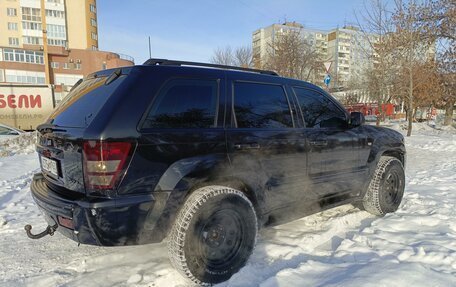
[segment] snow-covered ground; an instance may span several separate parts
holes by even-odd
[[[406,140],[408,152],[406,193],[402,205],[396,213],[378,218],[348,205],[320,213],[283,225],[261,231],[257,246],[246,267],[220,286],[452,286],[456,286],[456,133],[454,129],[439,131],[422,124],[415,126],[414,135]],[[28,139],[18,139],[16,143],[0,147],[0,286],[186,286],[190,285],[171,266],[168,260],[164,243],[140,246],[107,248],[88,246],[80,246],[59,234],[39,240],[31,240],[26,237],[23,226],[30,223],[39,231],[45,224],[29,193],[29,185],[32,174],[38,170],[39,164],[30,142],[33,136]]]

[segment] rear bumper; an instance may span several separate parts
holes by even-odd
[[[85,198],[81,200],[71,200],[56,193],[48,187],[42,174],[38,173],[34,175],[31,185],[31,195],[44,214],[47,222],[51,226],[58,224],[57,231],[67,237],[82,244],[109,246],[130,245],[161,242],[167,233],[168,220],[162,216],[169,197],[170,192],[163,192],[155,194],[114,198]],[[75,229],[68,228],[59,224],[57,216],[65,217],[72,220]]]

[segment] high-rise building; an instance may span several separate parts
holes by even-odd
[[[97,8],[96,0],[0,0],[0,82],[28,84],[51,84],[55,86],[56,98],[63,97],[72,85],[83,77],[95,71],[105,69],[131,65],[135,63],[131,57],[111,52],[99,51],[98,36]]]
[[[339,89],[343,89],[348,87],[353,88],[359,85],[363,74],[369,66],[373,64],[373,53],[372,44],[378,40],[377,36],[368,34],[361,31],[358,27],[350,26],[346,26],[346,27],[334,29],[328,32],[328,45],[327,60],[331,62],[330,74],[333,75],[332,87]]]
[[[303,39],[315,49],[319,55],[322,62],[331,62],[330,72],[332,79],[330,86],[332,88],[344,88],[359,77],[370,62],[369,59],[372,51],[364,33],[355,27],[351,27],[337,28],[329,31],[313,29],[309,29],[298,23],[294,22],[288,22],[281,24],[274,24],[264,28],[259,29],[253,32],[252,39],[254,62],[256,66],[261,67],[270,53],[270,48],[279,35],[291,31],[295,31],[299,33]],[[322,86],[325,73],[316,75],[322,79],[311,79],[315,82],[321,81]],[[372,36],[374,42],[376,38]]]
[[[304,26],[296,22],[286,22],[282,24],[273,24],[265,28],[261,28],[253,32],[252,37],[252,46],[254,62],[256,66],[261,67],[264,62],[270,53],[270,49],[276,40],[282,35],[292,32],[296,32],[300,34],[303,39],[304,39],[316,49],[319,54],[326,57],[327,49],[327,32],[322,30],[304,28]]]
[[[87,49],[98,50],[98,37],[97,10],[95,0],[66,0],[65,3],[67,13],[68,29],[68,40],[70,49]]]

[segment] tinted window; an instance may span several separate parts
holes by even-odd
[[[126,76],[122,76],[108,85],[105,85],[106,77],[98,77],[85,80],[77,86],[68,94],[54,111],[49,118],[53,119],[52,123],[58,126],[69,127],[87,127],[92,121],[109,98],[118,86],[122,83]]]
[[[293,127],[291,115],[287,99],[282,87],[277,85],[260,84],[252,83],[239,83],[234,84],[234,109],[238,128],[284,128]]]
[[[215,120],[218,89],[218,81],[211,80],[177,79],[170,82],[163,88],[157,97],[143,127],[145,128],[207,128],[215,126]]]
[[[295,86],[294,90],[299,102],[302,111],[304,115],[305,122],[307,128],[325,128],[329,127],[342,128],[346,127],[346,116],[344,112],[333,103],[330,99],[319,92],[303,88],[296,88]]]

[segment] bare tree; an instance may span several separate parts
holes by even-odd
[[[364,37],[364,42],[367,44],[363,50],[365,55],[370,61],[365,70],[363,77],[365,81],[364,89],[375,101],[378,105],[380,113],[377,122],[379,126],[380,120],[385,118],[385,112],[381,106],[391,100],[390,93],[390,88],[397,72],[397,66],[391,52],[391,34],[394,30],[392,12],[388,11],[386,2],[381,0],[370,0],[364,3],[364,8],[359,13],[355,15]]]
[[[281,75],[287,77],[310,81],[311,79],[315,80],[317,74],[322,72],[324,65],[317,50],[307,41],[303,38],[299,32],[291,30],[276,36],[276,40],[270,44],[268,54],[263,66],[263,68],[276,71]]]
[[[396,8],[393,15],[393,22],[395,26],[395,32],[389,35],[390,39],[390,48],[393,52],[393,56],[397,64],[400,68],[400,74],[395,74],[395,93],[400,94],[405,101],[407,109],[408,127],[407,136],[411,136],[414,116],[416,90],[422,82],[416,80],[417,76],[417,71],[416,67],[427,61],[432,57],[431,48],[433,44],[432,40],[426,32],[419,20],[420,18],[420,12],[427,3],[422,3],[418,4],[415,0],[404,2],[400,0],[396,0]]]
[[[243,46],[236,48],[236,49],[234,53],[234,64],[237,66],[242,67],[249,68],[253,67],[253,55],[252,48],[249,46]]]
[[[449,41],[452,43],[452,47],[445,51],[438,61],[441,91],[440,103],[445,109],[445,114],[444,125],[451,125],[453,121],[454,107],[456,103],[456,47],[456,41]]]
[[[453,0],[437,0],[430,1],[429,5],[422,7],[420,15],[420,21],[427,33],[437,44],[438,49],[436,58],[437,62],[440,80],[440,98],[438,104],[445,109],[445,116],[444,125],[448,125],[452,124],[454,106],[456,103],[456,2]]]
[[[247,46],[240,46],[233,50],[229,45],[223,48],[217,48],[214,53],[210,61],[212,63],[224,65],[243,67],[248,68],[253,66],[253,53],[251,47]]]
[[[227,46],[221,49],[220,47],[215,50],[213,55],[211,59],[210,60],[211,63],[225,65],[234,65],[234,57],[233,52],[231,46]]]

